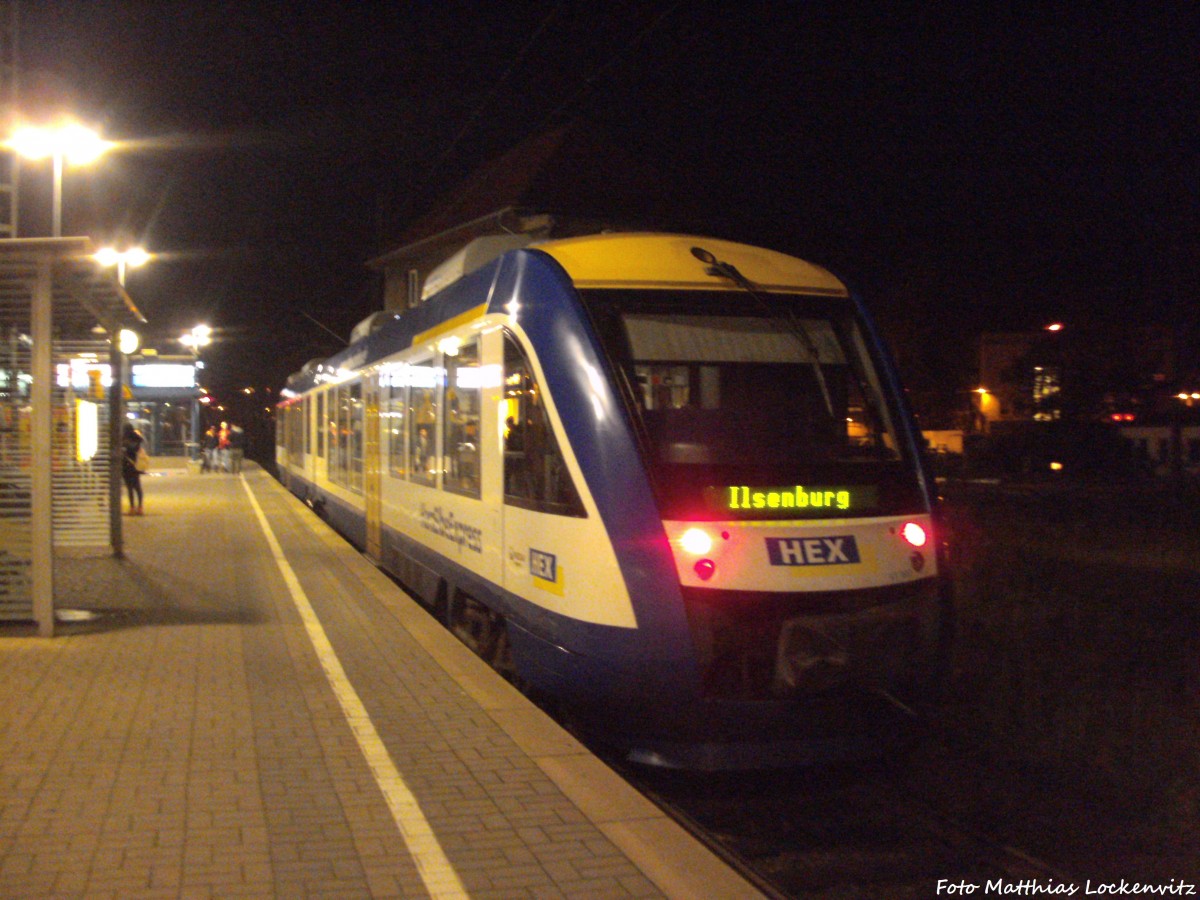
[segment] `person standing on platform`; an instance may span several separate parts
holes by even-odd
[[[202,451],[203,459],[201,473],[206,472],[215,468],[217,460],[217,452],[218,443],[217,430],[215,426],[210,426],[205,432],[202,443]]]
[[[217,452],[220,470],[223,472],[230,472],[230,434],[229,427],[227,422],[221,422],[218,434],[218,448]]]
[[[244,457],[245,443],[245,432],[237,423],[230,425],[229,438],[229,455],[231,471],[234,474],[240,474]]]
[[[128,422],[124,424],[122,439],[122,476],[128,492],[130,506],[129,515],[143,515],[143,491],[141,483],[142,470],[139,466],[139,456],[144,444],[144,438],[132,424]]]

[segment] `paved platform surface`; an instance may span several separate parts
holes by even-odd
[[[0,898],[449,897],[498,898],[741,898],[761,895],[617,776],[443,630],[417,605],[256,466],[237,476],[165,470],[146,478],[146,516],[125,518],[126,559],[65,552],[56,559],[56,635],[39,638],[32,626],[0,623]]]

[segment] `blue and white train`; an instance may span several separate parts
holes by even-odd
[[[950,607],[931,484],[895,372],[862,306],[829,271],[781,253],[716,239],[652,233],[617,233],[548,241],[504,253],[399,314],[376,314],[348,348],[291,376],[278,412],[277,466],[281,479],[405,586],[459,637],[518,684],[561,702],[574,718],[645,763],[697,769],[764,767],[875,751],[904,725],[895,711],[921,703],[936,687],[946,655]]]

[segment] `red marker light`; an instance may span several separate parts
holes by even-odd
[[[682,549],[689,553],[697,556],[707,554],[713,547],[712,537],[702,529],[693,527],[685,531],[681,537],[679,542]]]
[[[928,535],[924,527],[915,522],[907,522],[902,527],[900,531],[901,537],[912,546],[917,547],[922,547],[928,542]]]
[[[710,559],[705,558],[697,561],[694,566],[694,570],[698,578],[704,581],[710,580],[715,573],[716,566],[715,562]]]

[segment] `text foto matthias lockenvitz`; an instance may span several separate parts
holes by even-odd
[[[1082,883],[1052,880],[1030,879],[1013,880],[997,879],[980,882],[956,881],[948,879],[939,879],[937,883],[937,894],[941,896],[975,897],[1009,896],[1099,896],[1110,897],[1133,896],[1196,896],[1196,884],[1174,878],[1167,882],[1137,882],[1123,879],[1113,882],[1086,880]]]

